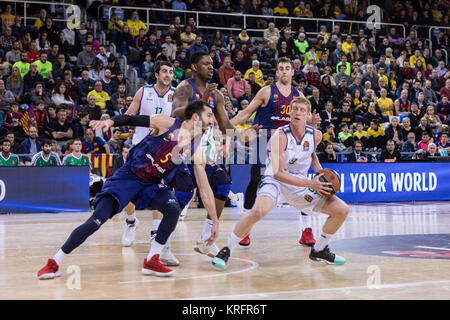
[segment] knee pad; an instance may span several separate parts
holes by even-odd
[[[180,213],[180,207],[176,198],[171,191],[166,190],[158,193],[157,197],[152,203],[152,208],[159,211],[164,215],[159,226],[155,240],[161,244],[165,244],[173,231],[174,231],[177,224]]]
[[[175,196],[177,199],[181,208],[184,208],[189,202],[192,199],[194,186],[193,180],[191,175],[183,172],[175,175],[172,180],[170,185],[175,191]]]
[[[211,187],[214,193],[214,197],[219,200],[226,201],[231,190],[231,179],[227,173],[223,170],[217,170],[217,171],[210,175],[208,179]]]

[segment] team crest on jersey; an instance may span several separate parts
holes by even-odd
[[[309,203],[311,203],[313,200],[313,198],[309,195],[308,194],[304,196],[304,199]]]
[[[173,95],[168,95],[168,102],[172,102],[173,100]]]
[[[12,164],[15,164],[15,160],[12,160]]]
[[[303,151],[309,151],[309,142],[307,141],[305,141],[303,145]]]
[[[200,94],[197,93],[196,95],[196,99],[200,99]]]
[[[278,94],[274,94],[273,96],[274,98],[274,102],[277,102],[278,98]]]

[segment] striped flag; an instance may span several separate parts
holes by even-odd
[[[100,154],[90,153],[88,155],[91,161],[92,166],[94,169],[99,168],[100,168],[103,177],[107,178],[108,176],[108,170],[113,164],[113,154]]]
[[[37,124],[33,106],[31,104],[23,114],[20,120],[22,124],[24,132],[28,135],[29,133],[29,128],[33,126],[36,128],[37,128]]]

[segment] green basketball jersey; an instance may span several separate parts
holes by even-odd
[[[57,153],[51,152],[48,158],[46,159],[44,158],[43,153],[42,151],[33,156],[32,161],[32,166],[61,166],[61,162],[59,157]]]
[[[66,166],[89,166],[91,170],[92,169],[92,165],[91,164],[90,159],[87,155],[83,154],[82,153],[80,158],[78,158],[72,153],[67,155],[66,155],[63,160],[63,165]]]
[[[9,154],[7,158],[4,158],[2,153],[0,151],[0,166],[18,166],[19,162],[19,159],[17,155],[10,153]]]

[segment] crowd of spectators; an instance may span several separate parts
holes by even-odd
[[[415,158],[433,159],[450,151],[449,135],[450,95],[450,68],[445,62],[450,48],[448,28],[435,28],[429,43],[427,28],[411,28],[415,25],[449,26],[450,9],[447,1],[384,1],[383,22],[402,24],[408,30],[405,39],[399,26],[370,29],[366,25],[368,1],[277,1],[259,0],[231,2],[227,0],[207,1],[183,0],[163,1],[124,1],[110,0],[102,4],[139,6],[194,11],[251,14],[261,17],[247,20],[247,28],[234,32],[227,32],[202,26],[242,28],[242,16],[212,15],[198,27],[194,15],[157,11],[150,12],[150,26],[141,19],[139,10],[123,10],[112,14],[104,26],[108,43],[101,43],[84,22],[74,31],[64,23],[56,23],[48,9],[41,6],[38,11],[39,16],[32,25],[23,26],[22,16],[14,14],[12,4],[1,5],[0,66],[0,138],[8,140],[11,153],[31,155],[20,157],[20,164],[29,163],[29,158],[41,150],[43,141],[51,145],[51,150],[61,156],[71,152],[71,145],[76,138],[82,139],[82,153],[119,153],[131,140],[132,128],[116,128],[107,133],[95,132],[88,128],[89,121],[103,119],[125,112],[131,103],[134,93],[118,62],[120,55],[126,56],[129,64],[138,68],[140,77],[147,83],[154,82],[154,63],[162,59],[174,64],[174,86],[191,75],[189,57],[197,51],[207,51],[212,58],[215,71],[213,79],[225,97],[225,106],[230,118],[249,105],[259,89],[276,81],[275,69],[278,58],[287,57],[292,60],[294,70],[293,85],[311,100],[313,111],[322,117],[320,127],[324,137],[319,149],[322,162],[337,161],[336,151],[347,153],[346,161],[401,161]],[[21,119],[30,107],[36,116],[36,128],[24,130]],[[334,23],[308,20],[294,20],[290,25],[284,17],[335,19]],[[99,0],[87,10],[96,20]],[[115,44],[117,51],[115,55],[109,51],[111,44]],[[356,20],[353,25],[338,20]],[[164,23],[164,28],[152,23]]]

